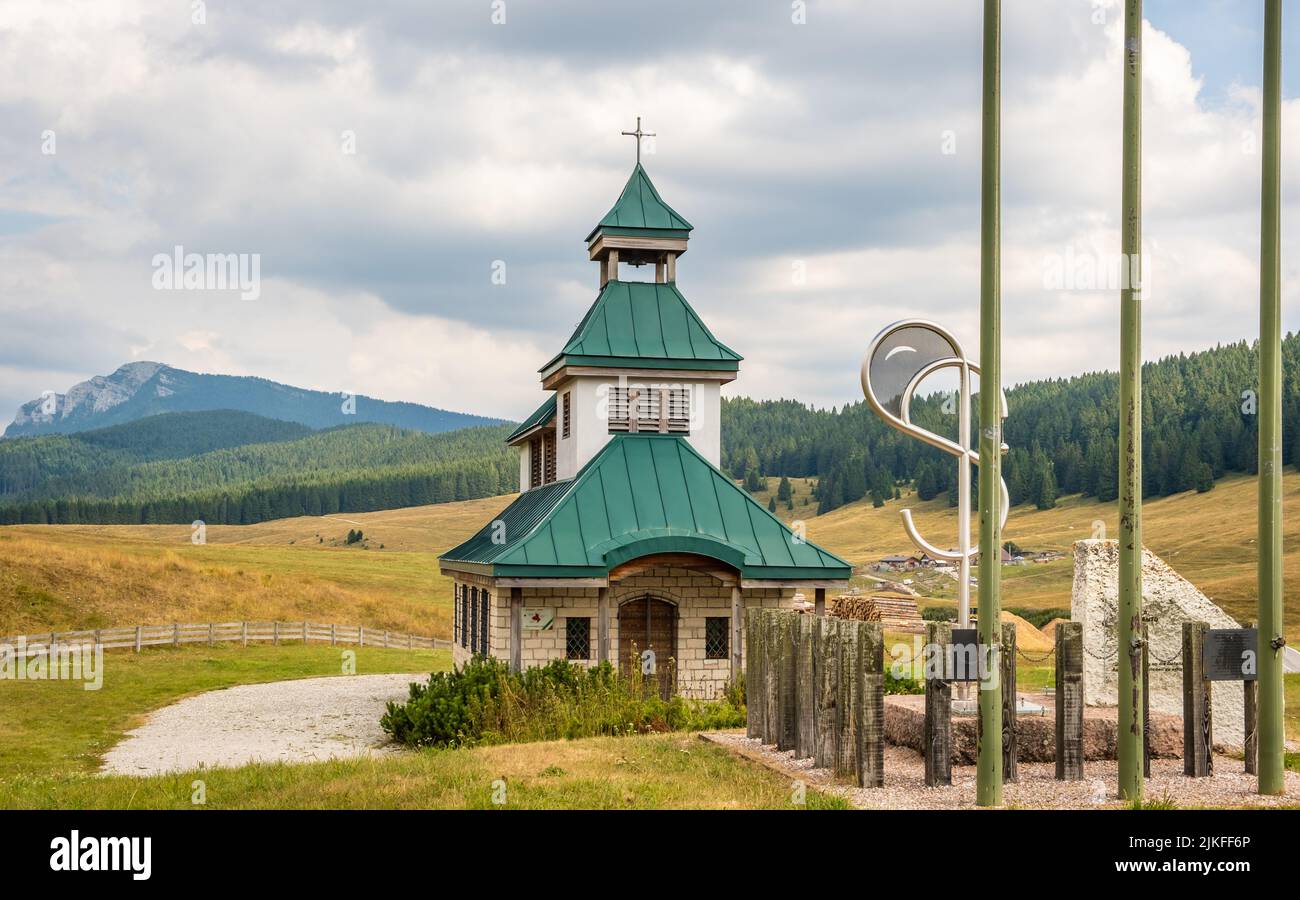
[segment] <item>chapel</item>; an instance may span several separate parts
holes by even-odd
[[[506,440],[518,451],[521,495],[466,542],[440,556],[440,570],[454,581],[454,657],[458,666],[475,654],[493,655],[520,669],[563,658],[587,665],[607,660],[626,673],[635,665],[655,678],[662,693],[712,699],[743,670],[743,611],[750,606],[794,608],[796,592],[815,599],[820,612],[827,590],[847,587],[851,564],[809,542],[755,500],[721,469],[721,387],[737,378],[742,357],[714,335],[678,287],[678,262],[687,250],[692,226],[663,200],[639,160],[617,200],[586,237],[588,257],[599,269],[598,295],[564,346],[538,370],[544,400]]]

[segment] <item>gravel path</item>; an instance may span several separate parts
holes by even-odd
[[[816,788],[845,797],[858,809],[954,809],[975,807],[975,766],[953,766],[953,786],[933,789],[924,785],[923,756],[912,750],[887,744],[884,753],[885,787],[867,790],[847,784],[836,784],[829,770],[813,768],[812,759],[794,760],[792,751],[780,752],[740,733],[721,732],[700,735],[707,740]],[[1280,797],[1262,797],[1256,793],[1256,778],[1242,773],[1242,760],[1224,756],[1215,756],[1215,776],[1196,780],[1182,776],[1182,759],[1154,759],[1144,792],[1148,802],[1168,798],[1178,807],[1300,806],[1300,773],[1286,772],[1286,794]],[[1004,802],[1007,807],[1084,809],[1128,806],[1116,798],[1117,764],[1113,761],[1087,761],[1084,781],[1056,782],[1054,763],[1022,763],[1019,767],[1020,782],[1004,786]]]
[[[204,693],[180,701],[150,714],[145,724],[127,733],[121,741],[104,755],[103,774],[150,775],[203,768],[240,766],[255,761],[300,762],[392,752],[378,723],[387,701],[406,699],[410,682],[426,680],[427,674],[385,674],[324,677],[239,686]]]

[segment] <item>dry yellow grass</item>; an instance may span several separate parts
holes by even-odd
[[[128,526],[21,526],[0,528],[0,634],[187,621],[272,619],[334,622],[449,637],[451,629],[451,582],[439,574],[436,556],[469,536],[513,500],[511,496],[378,512],[278,520],[249,526],[208,526],[205,545],[192,544],[188,525]],[[344,546],[347,531],[359,527],[367,537],[366,546]]]
[[[1215,489],[1204,494],[1190,492],[1144,502],[1144,544],[1236,617],[1243,620],[1254,617],[1256,565],[1256,481],[1249,476],[1233,476],[1217,483]],[[865,500],[807,520],[807,538],[862,565],[889,553],[913,552],[897,512],[910,506],[921,535],[940,546],[955,543],[956,515],[943,498],[923,503],[909,495],[875,510]],[[1004,538],[1032,550],[1055,549],[1069,551],[1075,540],[1116,534],[1116,504],[1102,504],[1075,496],[1062,500],[1054,510],[1041,511],[1023,506],[1011,509]],[[1073,561],[1068,557],[1050,564],[1003,568],[1004,605],[1037,608],[1069,608]],[[1292,585],[1300,581],[1300,473],[1289,471],[1284,474],[1285,580]],[[1286,618],[1288,633],[1295,635],[1300,625],[1300,606],[1291,603]],[[951,589],[939,596],[951,597]]]
[[[184,619],[264,617],[329,619],[447,636],[450,630],[450,582],[437,573],[437,555],[469,536],[514,499],[510,496],[378,512],[287,519],[246,526],[209,526],[206,546],[191,545],[189,526],[29,526],[0,528],[0,632],[117,625]],[[1146,545],[1240,620],[1253,617],[1255,570],[1255,480],[1235,475],[1205,494],[1186,493],[1144,503]],[[938,544],[955,543],[955,514],[942,499],[921,503],[912,495],[875,510],[867,500],[816,517],[803,480],[795,479],[796,511],[777,509],[782,520],[804,519],[809,538],[861,566],[887,554],[912,551],[897,512],[911,506],[921,533]],[[1069,549],[1075,540],[1115,531],[1115,506],[1071,496],[1048,512],[1020,506],[1012,510],[1004,536],[1027,549]],[[1069,608],[1073,561],[1068,557],[1050,564],[1003,568],[1004,607]],[[1284,475],[1287,581],[1300,584],[1300,472]],[[956,582],[941,580],[932,593],[937,602],[951,602]],[[367,548],[342,546],[347,531],[357,527],[365,533]],[[1287,614],[1288,631],[1296,635],[1300,609],[1293,603]]]

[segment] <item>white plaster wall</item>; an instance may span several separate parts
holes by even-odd
[[[1152,710],[1182,716],[1182,625],[1190,621],[1204,621],[1214,628],[1236,628],[1240,625],[1194,586],[1147,549],[1143,550],[1143,612],[1147,625],[1149,641],[1150,706]],[[1084,540],[1074,544],[1075,563],[1072,596],[1072,621],[1083,623],[1085,704],[1101,706],[1117,706],[1118,682],[1117,612],[1118,604],[1118,546],[1116,541]],[[1239,749],[1244,743],[1244,699],[1241,681],[1221,681],[1212,683],[1213,737],[1215,744]]]
[[[557,461],[557,478],[562,480],[572,477],[605,446],[612,436],[608,431],[607,400],[608,387],[620,385],[619,379],[606,376],[576,376],[557,386]],[[718,381],[667,378],[648,375],[629,375],[626,382],[630,387],[681,386],[691,388],[691,431],[687,437],[692,446],[716,467],[720,467],[720,447],[721,441],[720,418],[721,391]],[[565,440],[562,429],[562,396],[565,391],[571,391],[571,437]]]

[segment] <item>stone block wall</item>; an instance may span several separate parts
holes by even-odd
[[[732,587],[712,577],[689,570],[660,567],[617,581],[609,590],[609,651],[613,664],[619,647],[618,605],[646,595],[665,600],[677,608],[677,646],[674,658],[679,693],[690,698],[712,699],[718,696],[731,678],[731,659],[706,659],[705,634],[707,617],[731,617]],[[555,610],[554,625],[548,630],[522,629],[521,658],[524,667],[538,666],[566,656],[566,619],[577,617],[590,619],[591,659],[573,661],[581,665],[595,665],[598,661],[599,591],[595,588],[522,588],[523,607],[548,607]],[[508,661],[512,658],[510,589],[496,588],[490,578],[459,573],[456,584],[475,584],[490,591],[490,624],[489,645],[493,656]],[[746,589],[742,593],[743,605],[792,609],[796,585],[783,588]],[[458,666],[469,658],[469,652],[456,644],[452,657]]]

